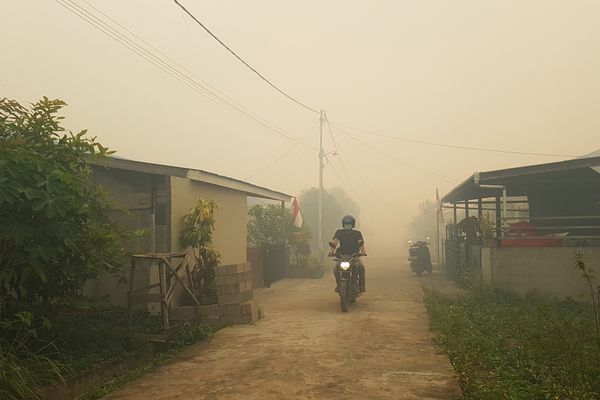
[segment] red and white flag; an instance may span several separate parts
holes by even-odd
[[[292,202],[292,206],[291,206],[293,217],[293,225],[299,228],[302,227],[303,223],[303,219],[300,207],[298,200],[295,197]]]
[[[436,202],[438,218],[438,221],[442,221],[443,223],[443,214],[442,203],[440,199],[438,190],[436,187]]]

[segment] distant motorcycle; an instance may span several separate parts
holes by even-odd
[[[357,254],[353,255],[339,255],[333,259],[336,263],[335,272],[339,280],[339,292],[341,308],[343,312],[347,312],[349,303],[355,303],[357,298],[359,297],[359,281],[358,266],[360,258],[360,255]]]
[[[431,275],[433,268],[432,269],[431,255],[428,246],[429,242],[429,238],[425,241],[419,241],[415,242],[409,241],[409,259],[411,268],[414,273],[418,276],[422,276],[422,273],[426,271]]]

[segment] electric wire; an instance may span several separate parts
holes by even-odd
[[[299,158],[296,161],[293,165],[291,169],[284,177],[279,183],[276,187],[280,189],[283,184],[293,173],[304,158],[308,151],[308,148],[306,147]]]
[[[279,161],[283,159],[300,144],[295,142],[291,147],[280,156],[267,165],[263,168],[256,172],[250,175],[245,178],[246,180],[257,176],[269,169],[279,162]],[[303,144],[308,137],[309,137],[311,132],[314,128],[318,122],[318,120],[310,127],[305,137],[301,140]],[[309,146],[305,146],[305,150],[309,148]]]
[[[402,215],[393,207],[388,203],[383,198],[373,187],[362,175],[350,160],[347,158],[346,160],[349,164],[351,168],[354,172],[359,178],[376,199],[398,217],[405,222],[410,223],[408,219]],[[346,157],[345,152],[344,154],[340,146],[340,157]]]
[[[345,176],[349,186],[352,192],[356,195],[356,191],[352,183],[352,180],[349,175],[346,169],[342,158],[340,154],[340,157],[338,159],[342,168],[342,170]],[[326,113],[325,114],[325,121],[329,132],[336,152],[339,154],[340,152],[328,119]]]
[[[348,185],[348,181],[341,176],[338,172],[334,165],[330,162],[329,161],[329,165],[343,187],[347,187],[351,188],[349,192],[358,199],[358,197],[359,197],[355,191],[352,186]]]
[[[253,112],[229,96],[225,93],[209,83],[195,73],[184,66],[141,37],[101,10],[96,7],[87,0],[81,0],[86,4],[93,9],[134,37],[145,44],[185,72],[189,74],[213,91],[218,93],[223,97],[243,110],[255,118],[271,126],[276,130],[282,131],[281,129]]]
[[[469,146],[455,145],[421,140],[397,136],[380,133],[368,130],[351,127],[339,124],[331,123],[339,129],[340,127],[368,134],[374,136],[382,137],[401,141],[421,144],[425,145],[456,149],[474,151],[499,153],[521,155],[526,155],[550,157],[559,157],[563,158],[568,157],[579,157],[575,155],[565,154],[542,153],[508,150]]]
[[[308,188],[308,184],[313,168],[313,167],[318,161],[319,153],[318,149],[315,149],[313,157],[309,158],[309,166],[307,169],[307,174],[305,178],[303,187],[303,191],[307,189]],[[318,135],[316,135],[315,146],[316,147],[318,140]],[[310,162],[311,159],[314,159],[315,162]]]
[[[306,109],[316,113],[321,113],[313,108],[306,105],[293,97],[289,95],[265,77],[242,58],[218,37],[200,21],[177,0],[174,0],[175,4],[178,6],[191,18],[222,46],[230,53],[264,81],[278,92],[297,104]]]
[[[298,139],[279,130],[262,118],[253,115],[219,96],[196,81],[180,71],[162,59],[127,37],[104,21],[72,0],[53,0],[67,10],[107,36],[172,77],[213,102],[227,109],[231,112],[240,116],[253,120],[263,127],[280,137],[298,144]]]
[[[378,153],[403,164],[417,171],[435,178],[441,179],[445,181],[454,182],[460,181],[459,180],[424,168],[408,162],[388,153],[381,150],[362,140],[355,137],[347,132],[343,130],[338,126],[334,124],[332,124],[334,128],[345,135]]]

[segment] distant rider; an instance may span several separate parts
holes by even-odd
[[[355,229],[356,219],[350,215],[345,215],[342,220],[342,225],[343,229],[338,229],[335,233],[333,239],[329,242],[330,248],[329,256],[332,257],[335,255],[353,255],[358,254],[362,256],[366,256],[363,237],[361,232]],[[358,262],[359,284],[359,292],[366,292],[365,283],[365,266],[359,258]],[[335,267],[334,270],[334,274],[336,278],[336,287],[335,291],[339,292],[339,278],[335,272]]]

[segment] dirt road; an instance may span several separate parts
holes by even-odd
[[[177,360],[109,395],[106,399],[140,400],[145,399],[243,399],[247,400],[292,399],[452,399],[460,396],[452,368],[446,356],[435,351],[422,298],[423,292],[418,278],[409,272],[406,265],[399,266],[370,259],[367,263],[367,293],[346,314],[340,311],[338,298],[334,292],[334,278],[328,273],[322,280],[285,280],[274,284],[271,288],[258,291],[256,297],[264,308],[266,317],[255,325],[230,327],[220,331],[210,340],[187,349]]]

